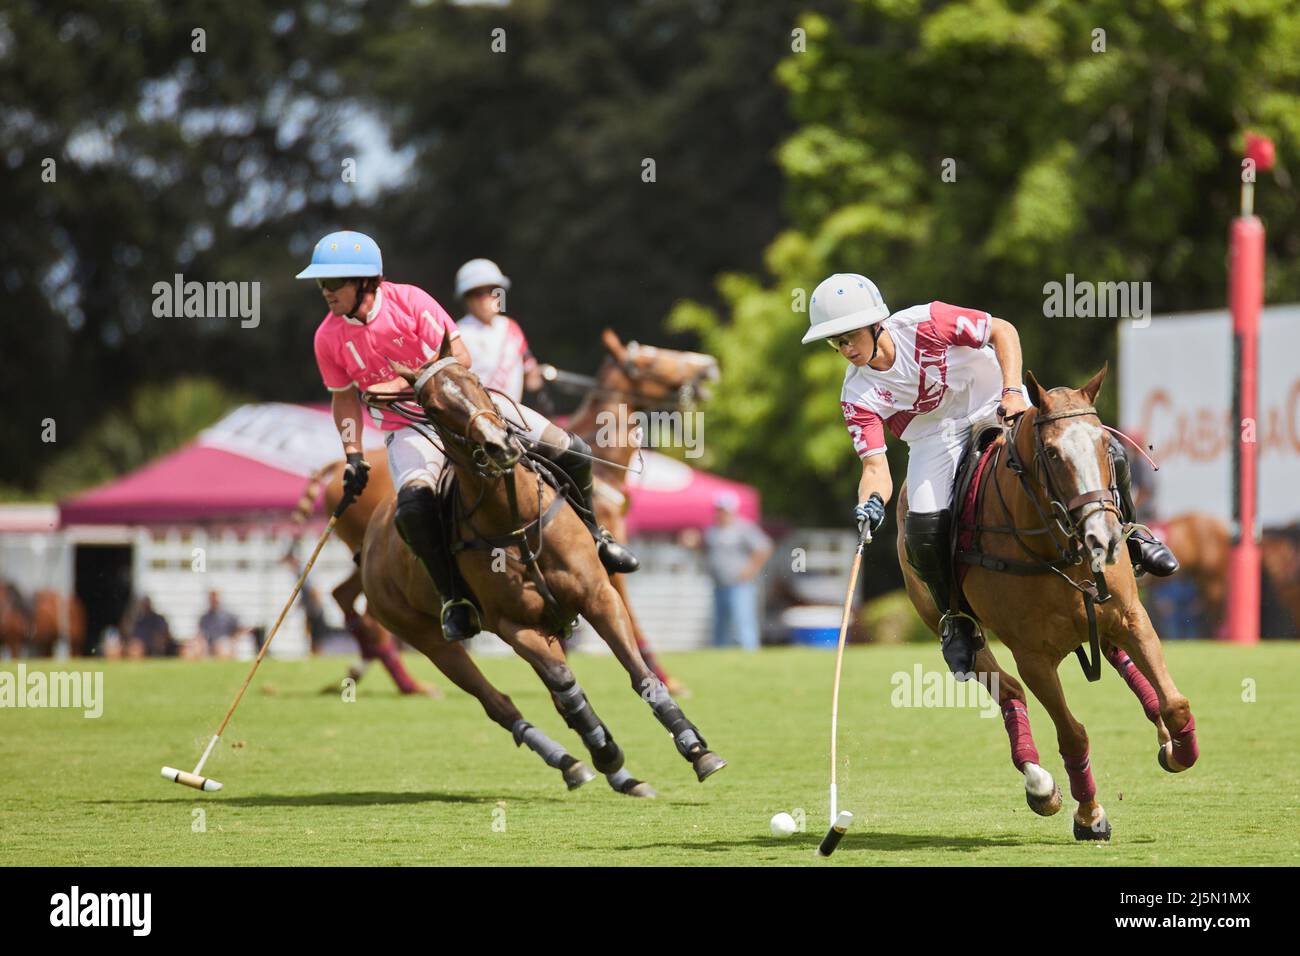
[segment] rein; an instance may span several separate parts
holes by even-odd
[[[424,366],[411,389],[378,396],[366,392],[363,398],[369,406],[390,410],[409,423],[426,439],[442,450],[448,461],[466,466],[479,481],[478,495],[469,507],[465,507],[461,494],[461,481],[453,485],[453,513],[471,532],[472,538],[464,540],[453,530],[449,547],[453,556],[459,551],[476,549],[491,550],[515,547],[519,548],[519,562],[543,599],[550,633],[567,637],[573,624],[567,620],[537,565],[545,547],[544,528],[556,517],[567,498],[550,468],[526,452],[505,466],[495,463],[482,444],[471,437],[472,428],[480,417],[493,416],[500,422],[504,430],[522,444],[519,426],[500,414],[494,406],[474,409],[460,435],[426,411],[419,401],[420,392],[436,375],[457,362],[454,357],[446,357]],[[513,530],[497,534],[484,534],[475,524],[473,518],[485,501],[492,484],[502,479]],[[515,466],[521,464],[537,476],[537,517],[525,523],[520,512]],[[548,507],[542,508],[544,474],[557,491]],[[533,548],[528,535],[536,530],[537,547]]]

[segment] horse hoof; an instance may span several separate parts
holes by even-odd
[[[1053,783],[1053,791],[1045,796],[1036,796],[1026,790],[1026,804],[1038,815],[1046,817],[1054,815],[1059,811],[1062,805],[1062,794],[1058,784]]]
[[[562,772],[567,788],[571,791],[576,789],[595,778],[597,774],[583,762],[573,759],[572,763],[565,767]]]
[[[1112,830],[1110,822],[1103,812],[1099,810],[1091,825],[1083,824],[1078,821],[1077,817],[1072,820],[1074,838],[1078,841],[1110,841]]]
[[[723,768],[727,765],[725,760],[714,753],[709,751],[705,751],[692,762],[699,782],[703,782],[710,776]]]
[[[1041,816],[1052,816],[1060,810],[1062,803],[1062,795],[1059,787],[1047,771],[1035,764],[1026,763],[1024,768],[1026,801],[1031,810]]]
[[[1181,773],[1191,768],[1179,765],[1171,758],[1171,752],[1173,744],[1171,739],[1171,741],[1161,746],[1157,752],[1157,760],[1162,769],[1170,773]]]
[[[607,781],[612,789],[619,793],[630,796],[644,798],[654,798],[658,795],[654,788],[647,783],[634,778],[626,769],[620,769],[615,772],[607,775]]]

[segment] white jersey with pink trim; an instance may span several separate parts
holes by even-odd
[[[439,352],[445,336],[458,337],[457,325],[432,296],[418,287],[384,281],[376,294],[374,305],[365,322],[350,317],[327,314],[315,333],[314,346],[317,363],[323,383],[331,391],[342,391],[355,386],[362,390],[388,385],[395,389],[407,387],[393,372],[388,360],[393,358],[415,369]],[[382,430],[389,431],[404,427],[409,423],[392,413],[368,408],[372,423]]]
[[[466,315],[456,323],[473,360],[472,369],[487,387],[502,391],[517,402],[522,400],[525,373],[537,365],[523,332],[516,321],[504,315],[497,315],[489,325],[470,315]]]
[[[894,343],[896,353],[893,365],[886,371],[850,365],[846,373],[840,403],[856,451],[862,458],[886,452],[884,429],[910,443],[941,430],[945,420],[966,418],[1000,396],[1002,378],[999,363],[988,342],[993,322],[988,312],[966,309],[936,301],[902,310],[882,321]]]

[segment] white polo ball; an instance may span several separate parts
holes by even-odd
[[[770,828],[772,835],[780,837],[787,837],[796,832],[797,827],[794,819],[788,812],[779,812],[770,819]]]

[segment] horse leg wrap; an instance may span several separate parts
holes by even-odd
[[[590,706],[580,686],[575,683],[565,690],[554,693],[562,714],[567,725],[579,735],[594,757],[607,748],[616,747],[605,726]]]
[[[1179,765],[1185,768],[1190,768],[1200,756],[1196,738],[1194,717],[1189,717],[1187,724],[1178,732],[1172,735],[1172,755]]]
[[[626,768],[621,768],[615,772],[606,775],[607,781],[612,789],[620,793],[625,793],[642,782],[634,778]]]
[[[692,760],[692,752],[696,755],[708,749],[705,741],[695,726],[687,719],[673,700],[667,697],[652,704],[653,712],[661,724],[673,735],[674,742],[681,755]]]
[[[1096,794],[1096,787],[1091,771],[1089,754],[1086,750],[1082,756],[1076,757],[1061,754],[1070,782],[1070,791],[1073,798],[1080,802],[1092,801]]]
[[[562,746],[522,718],[512,725],[512,735],[517,747],[525,744],[542,758],[547,765],[559,769],[568,755]]]
[[[1026,763],[1040,764],[1040,757],[1032,738],[1026,706],[1022,701],[1012,699],[1002,705],[1002,713],[1006,730],[1010,740],[1012,761],[1017,770],[1023,772],[1023,768]]]
[[[1113,647],[1106,657],[1140,701],[1147,719],[1156,725],[1160,719],[1158,695],[1147,679],[1124,651],[1116,647]]]

